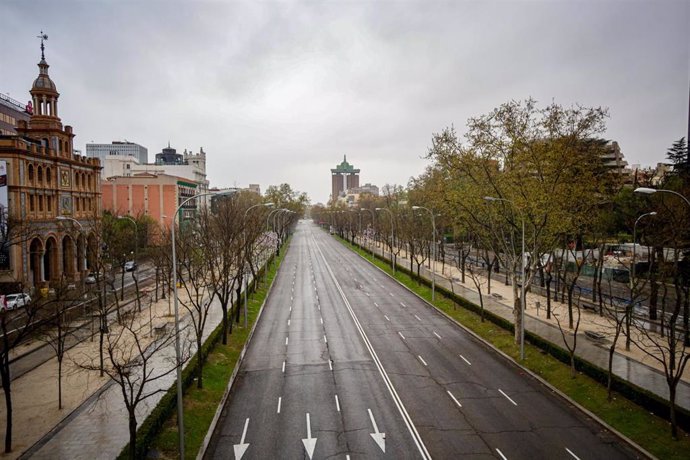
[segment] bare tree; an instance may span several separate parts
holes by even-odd
[[[176,371],[175,356],[168,357],[175,338],[174,330],[167,331],[153,340],[147,332],[146,322],[138,320],[134,315],[126,315],[121,324],[111,328],[106,337],[107,364],[104,368],[106,375],[117,384],[121,392],[128,416],[129,440],[129,459],[137,458],[136,434],[138,423],[136,411],[141,402],[159,393],[167,391],[167,386],[156,386],[155,382],[164,378]],[[87,357],[82,357],[78,365],[87,370],[100,371],[100,365]],[[150,305],[151,299],[147,296],[145,300]],[[182,355],[187,359],[189,354],[186,352]]]
[[[554,312],[553,317],[555,318],[565,346],[569,354],[571,377],[573,380],[576,376],[575,359],[579,326],[580,326],[581,314],[579,298],[579,294],[578,296],[577,302],[574,303],[575,307],[574,310],[576,313],[575,323],[571,327],[569,323],[568,329],[572,330],[572,338],[569,342],[567,335],[567,332],[559,317],[560,315]],[[571,310],[569,310],[569,322],[571,315]]]
[[[0,359],[0,373],[6,408],[6,422],[4,450],[7,454],[12,451],[13,419],[11,384],[10,355],[14,349],[20,345],[28,336],[32,334],[37,326],[36,320],[39,314],[40,304],[33,298],[31,303],[20,310],[9,312],[4,306],[0,306],[0,332],[1,336]],[[17,220],[7,214],[7,209],[0,209],[0,247],[11,251],[12,246],[25,245],[35,236],[35,226],[21,219]]]
[[[469,276],[473,283],[477,291],[479,297],[480,305],[480,317],[482,322],[486,321],[485,320],[484,300],[483,295],[482,288],[488,281],[483,277],[481,275],[480,271],[472,265],[470,264],[467,268]]]
[[[632,342],[639,349],[659,364],[663,370],[669,392],[670,417],[671,425],[671,435],[676,440],[678,436],[676,414],[676,403],[677,387],[690,357],[689,351],[684,345],[684,331],[681,327],[681,316],[684,300],[684,295],[682,275],[679,269],[680,249],[673,249],[673,262],[665,267],[666,275],[672,279],[675,296],[670,311],[666,313],[666,295],[662,299],[662,313],[659,320],[665,327],[666,333],[662,336],[653,332],[642,322],[633,321],[635,336]]]
[[[57,377],[58,383],[58,408],[62,410],[62,389],[63,363],[68,339],[73,336],[72,322],[78,314],[75,310],[84,300],[83,291],[69,288],[69,284],[63,281],[54,288],[55,295],[47,300],[39,300],[42,304],[42,309],[46,311],[46,317],[41,320],[39,339],[47,344],[53,349],[58,365]]]
[[[203,335],[206,325],[215,290],[212,283],[212,278],[208,270],[207,254],[203,249],[203,240],[204,228],[208,222],[208,210],[204,209],[200,213],[196,222],[186,220],[181,227],[180,236],[176,240],[178,281],[186,296],[180,296],[178,300],[189,313],[192,328],[197,348],[198,358],[196,362],[197,388],[203,388],[203,372],[204,360],[200,358],[203,342]]]

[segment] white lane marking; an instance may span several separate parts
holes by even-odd
[[[333,369],[332,364],[332,360],[329,359],[328,364],[329,362],[329,368],[332,372]]]
[[[422,321],[416,314],[414,315],[417,320],[421,322]]]
[[[249,446],[249,444],[245,443],[245,439],[249,422],[249,418],[247,418],[244,425],[243,432],[240,443],[235,445],[233,445],[235,457],[236,459],[240,460]]]
[[[433,331],[433,334],[437,336],[436,337],[440,340],[443,338],[435,331]]]
[[[283,397],[279,397],[277,409],[277,413],[279,414],[281,410],[282,398]]]
[[[321,324],[323,324],[323,319],[321,316],[320,319]]]
[[[327,343],[327,339],[325,334],[323,337],[324,338],[324,342]]]
[[[374,301],[374,306],[378,308],[380,306],[375,302]]]
[[[385,454],[385,433],[379,431],[378,427],[373,416],[372,412],[368,407],[368,413],[374,429],[374,433],[370,433],[370,435]]]
[[[405,340],[405,338],[403,334],[401,334],[403,333],[399,331],[398,333],[403,340]]]
[[[565,448],[568,453],[577,460],[580,460],[578,456],[573,453],[570,449],[566,447],[567,448]]]
[[[310,459],[312,458],[317,438],[312,438],[311,434],[310,415],[309,413],[306,413],[307,431],[307,438],[302,440],[306,451]]]
[[[340,406],[339,402],[338,395],[335,395],[335,400],[337,411],[340,412]]]
[[[290,306],[289,310],[291,313],[292,309],[292,306]]]
[[[402,302],[400,302],[400,305],[404,308],[406,308],[406,305]]]
[[[470,361],[466,359],[463,355],[459,354],[459,355],[467,364],[471,366],[472,365]]]
[[[346,460],[350,460],[350,455],[346,455]]]
[[[390,292],[389,291],[389,295],[392,297],[394,297],[394,294]]]
[[[367,292],[364,294],[368,297],[370,297],[370,294]]]
[[[461,408],[462,406],[461,404],[450,391],[447,390],[448,395],[449,395],[456,404]]]
[[[500,456],[503,460],[508,460],[506,456],[497,448],[495,449]]]
[[[384,315],[385,319],[388,321],[390,321],[389,317],[386,315]]]
[[[287,321],[287,325],[289,328],[290,324],[290,319],[288,319]]]
[[[418,356],[419,360],[425,365],[423,366],[428,366],[428,365],[423,358],[419,355]]]
[[[288,343],[289,339],[290,338],[286,337],[285,344],[287,347]]]
[[[286,363],[287,362],[283,361],[282,366],[282,373],[286,372],[285,371]]]
[[[326,267],[328,272],[353,320],[358,331],[374,362],[401,416],[423,459],[430,459],[431,457],[418,431],[391,381],[370,341],[349,302],[347,298],[324,255],[323,252],[312,236],[317,249]]]
[[[517,403],[513,400],[505,393],[500,389],[498,391],[513,404],[516,406],[517,406]]]
[[[384,285],[379,283],[380,287],[383,288],[384,288]]]

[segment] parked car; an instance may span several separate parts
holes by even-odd
[[[124,267],[125,271],[130,272],[134,271],[137,269],[137,265],[135,261],[127,261],[126,263],[125,261]]]
[[[12,310],[16,308],[23,307],[27,305],[31,302],[30,296],[26,294],[20,293],[16,293],[14,294],[10,294],[5,296],[4,308],[7,310]]]

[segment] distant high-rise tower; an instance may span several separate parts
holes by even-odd
[[[352,188],[359,187],[359,176],[360,170],[354,168],[354,166],[348,163],[345,155],[342,164],[337,165],[335,169],[331,169],[332,179],[332,189],[331,200],[337,199],[340,195],[342,193]]]

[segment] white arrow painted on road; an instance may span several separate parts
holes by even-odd
[[[245,422],[243,432],[240,443],[233,446],[234,448],[235,459],[240,460],[249,446],[249,443],[245,443],[245,439],[249,421],[248,417]]]
[[[377,425],[375,421],[372,413],[370,409],[368,409],[369,416],[371,420],[374,429],[374,433],[370,433],[371,436],[377,444],[382,450],[385,454],[385,433],[380,433]]]
[[[310,414],[306,412],[307,432],[307,438],[302,440],[308,455],[310,459],[312,458],[317,438],[312,438],[311,433],[310,418]]]

